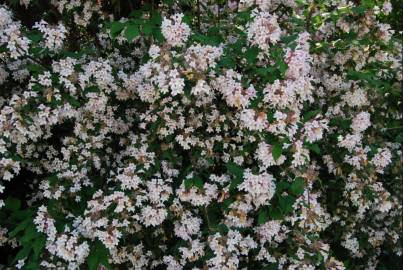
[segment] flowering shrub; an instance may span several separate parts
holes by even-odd
[[[402,171],[401,80],[401,34],[387,23],[392,9],[391,2],[374,0],[350,1],[301,0],[243,1],[158,1],[146,4],[135,1],[49,1],[19,0],[0,7],[0,82],[2,89],[0,100],[0,226],[1,264],[22,269],[387,269],[398,269],[401,257]]]

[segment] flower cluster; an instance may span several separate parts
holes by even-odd
[[[13,15],[9,10],[2,6],[0,6],[0,44],[2,47],[5,46],[11,58],[17,59],[18,57],[22,56],[27,53],[30,41],[29,39],[22,35],[20,27],[22,27],[18,21],[14,21],[12,17]]]
[[[276,16],[271,14],[267,12],[259,12],[255,15],[254,19],[248,27],[248,40],[250,44],[258,46],[262,51],[267,51],[271,45],[275,45],[280,39],[281,35],[281,30],[278,24]]]
[[[21,269],[285,269],[398,269],[402,254],[401,191],[402,153],[401,114],[401,41],[396,30],[388,24],[388,15],[394,12],[389,1],[294,1],[286,0],[256,1],[202,1],[194,6],[179,2],[157,1],[132,11],[132,1],[44,1],[49,9],[27,21],[19,14],[31,8],[40,9],[36,0],[25,1],[8,6],[0,5],[0,84],[4,90],[0,95],[0,246],[14,251],[0,259],[0,266]]]
[[[172,18],[164,18],[164,19],[161,26],[161,31],[164,36],[166,39],[168,44],[175,47],[176,46],[183,46],[185,43],[190,34],[190,29],[188,25],[182,22],[183,14],[176,14],[172,16],[170,17]]]

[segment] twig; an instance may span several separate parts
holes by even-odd
[[[28,54],[23,55],[25,56],[29,59],[41,66],[45,69],[49,71],[51,70],[51,69],[38,60],[34,58],[27,53]],[[23,50],[17,43],[16,47],[22,50]]]
[[[311,19],[314,12],[314,10],[316,6],[316,1],[314,1],[311,5],[309,11],[309,12],[306,19],[306,25],[305,27],[307,32],[310,32],[311,23]]]
[[[200,15],[200,2],[201,1],[197,0],[197,25],[199,32],[201,28]]]
[[[399,126],[395,127],[387,128],[382,128],[382,131],[390,130],[399,129],[403,128],[403,126]]]
[[[209,231],[213,231],[213,229],[210,224],[210,221],[207,210],[207,206],[206,205],[203,209],[204,211],[205,217],[206,215],[207,225],[209,229]]]

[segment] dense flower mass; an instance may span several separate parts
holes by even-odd
[[[120,1],[73,0],[53,1],[22,0],[0,4],[0,127],[0,268],[21,269],[217,269],[308,269],[399,269],[402,252],[402,156],[401,67],[402,33],[390,19],[396,12],[393,2],[376,0],[354,1],[301,0],[217,1]]]

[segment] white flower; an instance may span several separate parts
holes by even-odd
[[[182,270],[183,268],[179,262],[175,260],[173,256],[169,255],[170,256],[165,256],[163,257],[163,261],[167,268],[165,269],[170,270]]]
[[[307,141],[311,143],[319,140],[322,139],[323,135],[323,131],[328,129],[328,120],[324,119],[322,120],[315,120],[309,121],[304,124],[305,136]]]
[[[188,202],[195,206],[205,206],[211,203],[218,195],[218,189],[216,185],[208,183],[204,183],[203,187],[200,190],[198,187],[194,187],[194,186],[188,189],[185,188],[185,186],[184,181],[176,192],[178,194],[179,198],[181,201]]]
[[[17,176],[20,171],[21,167],[20,166],[20,162],[12,160],[13,159],[3,158],[0,161],[0,178],[1,176],[3,180],[11,180],[16,174]]]
[[[27,38],[22,36],[20,29],[20,23],[12,20],[12,15],[10,11],[3,7],[0,7],[0,45],[5,45],[10,54],[10,58],[16,59],[28,53],[29,45],[31,41]]]
[[[26,9],[27,8],[28,8],[29,5],[31,0],[20,0],[20,5],[24,5]]]
[[[66,38],[67,30],[60,22],[58,26],[49,26],[49,24],[43,20],[39,21],[41,22],[36,22],[33,28],[37,29],[44,34],[45,42],[45,47],[52,51],[57,51],[61,49],[62,48],[64,39]]]
[[[162,206],[161,207],[157,207],[145,206],[141,211],[142,223],[147,227],[160,225],[165,219],[167,217],[167,213],[166,209]]]
[[[371,161],[371,163],[375,166],[376,166],[378,174],[379,173],[383,173],[383,169],[392,162],[391,157],[392,159],[392,155],[389,149],[387,148],[379,148],[377,153],[374,156]]]
[[[347,249],[352,252],[354,258],[355,257],[359,257],[359,243],[357,239],[358,238],[352,237],[352,236],[349,232],[344,238],[345,240],[341,242],[341,245]]]
[[[18,259],[16,266],[14,266],[18,269],[21,269],[25,264],[25,262],[26,258],[23,259],[19,260]]]
[[[351,128],[352,128],[354,132],[362,132],[366,130],[367,128],[371,126],[370,118],[370,114],[367,112],[361,112],[355,116],[352,121]]]
[[[346,104],[347,105],[351,107],[360,107],[367,104],[368,102],[367,96],[365,91],[363,89],[359,88],[355,90],[351,92],[352,91],[347,92],[346,94],[342,96],[342,98]]]
[[[186,241],[191,241],[193,235],[197,235],[200,231],[200,226],[202,222],[203,221],[199,218],[192,216],[190,212],[188,211],[182,215],[181,220],[175,223],[174,230],[175,235],[181,238]]]
[[[248,107],[250,100],[255,97],[256,93],[252,85],[245,91],[241,83],[242,75],[238,73],[231,69],[226,71],[224,75],[220,75],[212,84],[214,88],[223,95],[228,105],[232,107],[240,108],[244,108]]]
[[[255,15],[253,20],[248,26],[247,35],[249,43],[253,45],[257,45],[261,50],[265,51],[269,50],[270,44],[276,44],[280,40],[281,34],[281,30],[277,22],[277,16],[271,14],[267,12],[260,12]]]
[[[51,218],[48,212],[46,207],[43,204],[38,210],[37,215],[33,221],[36,226],[37,230],[46,234],[49,241],[53,241],[56,237],[56,233],[57,233],[55,225],[55,219]]]
[[[266,222],[262,225],[261,225],[255,229],[257,234],[259,235],[259,241],[263,244],[267,242],[271,243],[270,242],[275,239],[278,235],[281,229],[281,225],[280,221],[274,220]]]
[[[163,35],[167,41],[167,43],[175,47],[178,46],[178,47],[183,46],[186,42],[190,34],[190,29],[188,25],[182,22],[182,19],[184,15],[179,13],[179,14],[172,15],[168,20],[168,18],[164,18],[161,26],[161,30]]]
[[[191,93],[196,96],[200,95],[201,94],[210,94],[211,90],[210,86],[208,85],[206,81],[202,80],[198,80],[195,87],[194,85],[193,89],[192,87]]]
[[[359,133],[355,133],[353,134],[347,134],[344,138],[341,134],[338,138],[338,145],[339,147],[343,147],[347,149],[351,152],[355,147],[361,145],[362,136],[363,135]]]
[[[264,142],[259,143],[255,156],[261,163],[262,161],[263,168],[266,169],[271,166],[284,164],[283,163],[285,162],[286,158],[285,156],[281,154],[278,158],[279,159],[275,160],[272,153],[273,149],[273,146],[269,145]]]
[[[257,209],[262,205],[268,205],[270,200],[273,196],[275,192],[276,187],[275,180],[273,176],[267,173],[263,173],[258,175],[254,175],[248,168],[244,172],[244,181],[238,186],[238,190],[246,191],[246,197],[250,199]]]
[[[114,229],[110,229],[107,231],[102,231],[98,230],[96,233],[96,235],[99,239],[105,246],[107,248],[111,250],[117,247],[119,243],[119,239],[121,238],[122,234],[117,228],[112,228]]]
[[[303,142],[300,140],[299,140],[295,142],[294,147],[295,147],[295,151],[293,155],[293,159],[292,164],[294,167],[305,165],[310,159],[309,152],[310,151],[303,147]]]
[[[86,258],[89,254],[90,250],[87,242],[79,243],[77,236],[71,236],[63,234],[57,238],[55,242],[56,255],[66,261],[70,262],[74,262],[78,264],[78,265],[84,263]]]
[[[343,263],[337,260],[333,257],[331,257],[326,264],[327,265],[327,269],[330,270],[345,270],[345,267]]]
[[[197,44],[198,45],[193,45],[188,48],[184,56],[187,64],[191,68],[197,71],[205,71],[209,68],[214,68],[216,64],[216,60],[220,58],[224,50],[220,47],[215,47],[208,45],[204,46]]]
[[[382,11],[383,11],[385,15],[389,15],[392,11],[393,10],[392,5],[390,1],[385,1],[383,4]]]
[[[150,47],[148,52],[151,58],[155,60],[157,58],[160,56],[160,48],[157,46],[153,44]]]
[[[256,113],[256,111],[252,109],[244,109],[240,114],[240,120],[243,126],[248,129],[252,131],[263,131],[267,126],[268,125],[267,118],[266,114],[263,112]]]
[[[159,204],[164,202],[167,201],[172,193],[172,189],[169,181],[160,179],[151,179],[153,180],[147,182],[148,198],[152,204]]]
[[[202,243],[197,239],[192,241],[191,242],[191,246],[190,248],[184,247],[180,247],[179,250],[182,254],[182,256],[181,263],[184,264],[186,260],[191,262],[195,261],[204,255],[205,252],[204,251],[205,245]]]
[[[179,77],[179,72],[176,70],[171,70],[169,74],[170,79],[169,84],[171,91],[172,96],[175,96],[179,94],[182,94],[185,84],[184,79]]]

